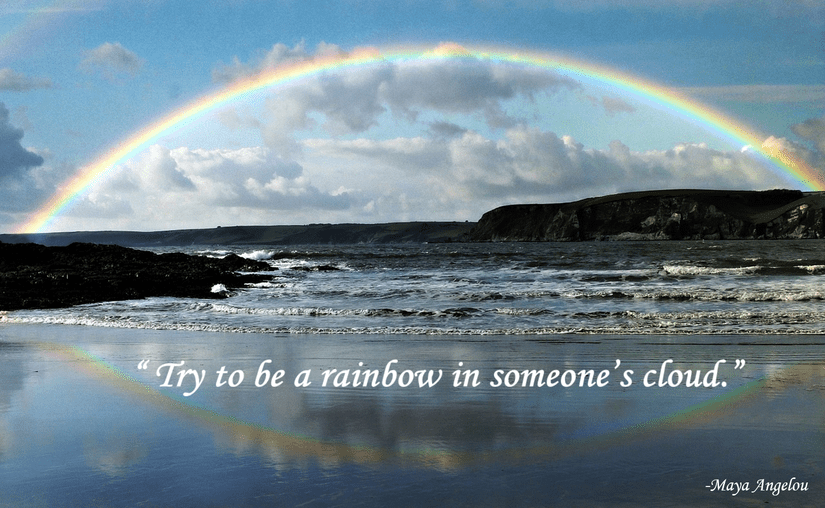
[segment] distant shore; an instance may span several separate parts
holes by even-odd
[[[132,231],[88,231],[22,234],[0,234],[0,243],[35,243],[48,246],[65,246],[75,242],[118,245],[130,247],[144,247],[163,246],[167,247],[201,245],[290,245],[313,244],[404,243],[440,243],[454,241],[465,236],[475,226],[475,222],[448,222],[428,221],[373,224],[335,224],[230,226],[211,228],[144,232]]]
[[[797,190],[740,191],[681,189],[632,192],[595,197],[567,203],[506,205],[487,212],[477,221],[421,221],[371,224],[346,223],[336,224],[227,226],[212,228],[157,231],[86,231],[24,234],[0,234],[0,243],[35,243],[48,246],[65,246],[75,242],[116,245],[131,247],[159,247],[229,245],[248,246],[479,242],[681,240],[800,239],[825,238],[825,192],[804,192]]]

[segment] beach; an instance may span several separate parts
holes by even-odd
[[[156,505],[161,506],[356,506],[360,505],[527,506],[531,505],[600,506],[737,506],[746,502],[776,506],[817,506],[821,499],[825,449],[822,445],[825,372],[821,337],[670,337],[628,336],[512,338],[351,336],[257,335],[27,324],[1,326],[0,341],[4,364],[0,416],[3,431],[1,503],[8,506]],[[659,369],[663,358],[675,358],[680,369],[710,369],[718,359],[747,358],[744,369],[720,368],[726,388],[648,387],[621,387],[618,378],[601,387],[492,387],[493,372],[526,369],[612,369],[617,358],[637,372]],[[433,387],[368,386],[322,386],[322,371],[367,368],[383,370],[392,359],[394,370],[442,369],[445,377]],[[165,388],[167,364],[181,362],[208,375],[196,393],[191,375],[178,387],[176,373]],[[479,386],[453,386],[452,375],[459,364],[479,372]],[[268,368],[284,370],[283,384],[255,386],[262,361]],[[215,386],[219,369],[245,372],[238,386]],[[807,490],[772,492],[756,490],[759,481],[791,482],[788,487]],[[294,377],[308,369],[310,386],[295,387]],[[749,483],[749,491],[730,492],[732,482]]]

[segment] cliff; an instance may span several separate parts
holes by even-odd
[[[618,194],[559,204],[528,204],[503,206],[485,213],[467,236],[468,241],[552,241],[750,239],[806,239],[825,238],[825,222],[823,216],[825,192],[804,193],[794,190],[744,191],[691,190],[667,190]]]

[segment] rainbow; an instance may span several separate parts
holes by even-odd
[[[500,448],[483,451],[457,451],[448,447],[388,449],[372,445],[358,445],[322,440],[308,436],[286,433],[264,425],[246,421],[176,398],[147,385],[115,366],[79,347],[55,343],[33,343],[48,355],[87,377],[132,397],[136,402],[156,407],[214,433],[222,445],[249,453],[250,449],[259,454],[279,459],[286,457],[320,460],[324,464],[354,463],[363,464],[377,464],[391,459],[412,465],[446,471],[492,463],[527,463],[562,459],[649,439],[653,436],[695,428],[701,424],[719,419],[764,398],[765,391],[773,383],[783,384],[784,379],[792,379],[800,372],[809,376],[820,371],[821,364],[803,364],[785,368],[783,372],[775,374],[776,379],[760,378],[671,414],[626,427],[606,428],[593,434],[548,442],[540,442],[528,447]]]
[[[0,35],[0,62],[10,60],[19,55],[29,56],[33,46],[42,44],[42,34],[47,30],[51,30],[64,19],[66,14],[73,12],[95,10],[95,3],[88,0],[46,0],[33,2],[34,5],[25,5],[19,6],[11,5],[2,7],[5,16],[18,16],[23,19],[12,29]]]
[[[807,190],[825,190],[825,178],[821,173],[787,150],[763,147],[765,136],[749,127],[673,90],[643,79],[603,66],[545,53],[536,53],[523,50],[492,49],[464,46],[453,43],[443,43],[435,47],[391,49],[382,51],[373,48],[357,49],[345,55],[322,55],[303,61],[286,64],[229,85],[222,89],[204,96],[176,110],[124,140],[87,166],[83,167],[25,222],[16,229],[16,233],[33,233],[41,231],[65,208],[80,196],[87,188],[114,168],[131,158],[160,137],[188,124],[206,113],[237,99],[241,99],[265,88],[284,85],[321,73],[385,62],[399,62],[460,59],[500,63],[506,63],[568,72],[615,87],[630,95],[652,102],[666,110],[706,127],[717,136],[731,141],[740,146],[749,147],[752,154],[763,159],[780,173],[794,180]]]

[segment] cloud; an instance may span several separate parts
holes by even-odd
[[[517,98],[531,101],[538,94],[552,94],[562,89],[577,90],[582,86],[574,80],[546,70],[471,60],[433,60],[421,62],[385,62],[335,73],[325,73],[302,80],[301,86],[281,88],[266,101],[266,110],[261,119],[262,136],[268,146],[284,157],[293,157],[301,147],[295,140],[295,132],[321,128],[335,137],[362,133],[377,125],[381,116],[389,113],[398,119],[415,123],[425,111],[476,116],[493,129],[510,128],[526,119],[512,117],[506,110],[505,102]],[[235,79],[287,61],[306,60],[330,54],[339,54],[342,50],[332,45],[319,46],[314,55],[309,55],[301,44],[291,48],[277,44],[258,64],[250,66],[238,62],[220,69],[216,73],[222,79]],[[615,102],[605,106],[620,107]]]
[[[282,65],[310,61],[318,57],[347,56],[345,52],[337,45],[321,42],[317,45],[314,55],[306,50],[305,42],[301,41],[291,48],[283,43],[277,43],[264,53],[254,58],[252,64],[242,63],[236,55],[230,64],[219,64],[212,72],[212,80],[218,83],[229,83],[237,80],[251,77],[262,72],[272,70]]]
[[[636,111],[635,107],[621,99],[610,96],[604,96],[600,99],[591,95],[587,95],[586,97],[593,105],[597,107],[601,106],[609,117],[613,117],[620,113],[633,113]]]
[[[397,65],[392,79],[381,91],[381,97],[394,109],[413,117],[422,109],[450,112],[467,113],[480,110],[488,115],[500,111],[500,101],[520,96],[530,98],[539,91],[556,90],[563,87],[575,89],[581,86],[573,80],[542,69],[520,68],[503,65],[491,65],[483,62],[469,61],[440,62],[436,61]]]
[[[138,57],[135,53],[125,48],[119,43],[106,42],[95,48],[86,52],[84,59],[81,62],[81,67],[89,71],[99,71],[108,79],[113,79],[116,74],[127,74],[133,76],[137,75],[143,64],[143,60]]]
[[[568,136],[559,136],[553,133],[521,126],[507,131],[505,138],[494,142],[475,135],[465,135],[463,140],[451,142],[452,177],[472,189],[474,195],[519,200],[529,196],[533,199],[557,200],[562,196],[569,199],[624,191],[690,187],[715,188],[731,188],[771,186],[779,182],[745,154],[722,152],[710,149],[704,145],[684,144],[665,151],[634,152],[619,141],[612,142],[607,150],[588,149]]]
[[[171,157],[170,150],[159,145],[154,145],[150,147],[141,164],[141,170],[139,176],[144,189],[155,189],[190,191],[194,191],[196,187],[192,180],[185,175],[183,171],[179,168],[176,160]]]
[[[320,209],[339,209],[348,207],[347,196],[320,192],[303,174],[303,169],[297,162],[285,160],[275,156],[267,148],[254,147],[234,150],[208,150],[179,148],[168,152],[178,169],[196,186],[199,198],[203,198],[206,204],[223,207],[235,207],[280,210],[301,208]]]
[[[57,190],[57,182],[64,180],[70,168],[45,164],[50,155],[49,151],[23,147],[21,143],[24,134],[23,130],[12,126],[9,121],[9,112],[3,103],[0,103],[0,223],[11,224],[23,221],[25,217],[14,215],[29,212],[41,204]]]
[[[123,165],[115,176],[97,184],[79,204],[62,216],[62,228],[89,227],[94,217],[100,219],[99,227],[128,229],[205,227],[224,224],[294,224],[318,222],[387,222],[409,220],[475,220],[490,209],[507,203],[560,202],[624,191],[676,188],[760,189],[788,187],[783,175],[771,171],[748,152],[725,152],[700,144],[679,144],[668,150],[634,151],[618,140],[605,149],[588,148],[571,137],[519,124],[495,138],[447,124],[438,127],[450,135],[403,137],[382,140],[370,139],[313,138],[301,141],[301,162],[283,158],[267,147],[210,150],[153,146],[140,157]]]
[[[318,120],[327,132],[334,135],[363,132],[376,125],[380,115],[388,110],[379,97],[381,89],[392,79],[393,67],[388,64],[362,72],[342,73],[317,78],[299,87],[291,87],[283,90],[276,96],[270,97],[267,101],[262,133],[267,144],[283,156],[294,155],[298,148],[294,140],[295,132],[316,127]]]
[[[339,189],[324,191],[314,186],[297,162],[281,159],[264,147],[207,150],[182,147],[171,149],[155,144],[139,157],[122,165],[114,175],[90,189],[86,198],[66,212],[67,216],[87,219],[96,216],[115,222],[120,227],[145,230],[148,223],[159,227],[203,227],[207,224],[285,223],[284,211],[305,218],[316,216],[321,211],[347,210],[352,204],[351,196]]]
[[[0,69],[0,90],[18,92],[24,92],[36,89],[51,88],[53,83],[48,79],[28,77],[22,74],[16,72],[9,68]]]
[[[453,123],[449,122],[438,121],[429,123],[429,130],[431,134],[437,137],[445,137],[449,138],[463,135],[468,129],[465,128]]]
[[[636,108],[621,99],[615,97],[603,96],[601,102],[601,104],[608,116],[612,117],[619,113],[632,113],[636,111]]]
[[[816,118],[812,118],[791,127],[793,132],[800,137],[809,141],[813,142],[818,152],[819,157],[825,156],[825,116]]]
[[[42,157],[24,148],[21,143],[24,134],[22,129],[15,128],[9,124],[9,112],[3,103],[0,103],[0,182],[21,178],[33,167],[42,165],[44,161]]]
[[[623,191],[675,188],[762,189],[786,185],[781,176],[769,171],[747,153],[718,151],[701,144],[680,144],[669,150],[635,152],[617,140],[604,150],[588,148],[570,137],[521,125],[507,130],[502,139],[490,139],[474,131],[465,131],[459,135],[430,138],[399,138],[381,141],[362,139],[351,140],[317,139],[304,141],[306,157],[318,156],[318,167],[339,167],[338,172],[359,183],[360,190],[369,189],[369,199],[376,209],[380,203],[398,202],[401,197],[408,208],[432,216],[450,219],[476,219],[485,211],[505,203],[524,202],[558,202]],[[317,171],[316,164],[308,161],[305,166]]]
[[[776,157],[795,159],[825,175],[825,116],[809,119],[803,122],[791,126],[791,129],[803,142],[794,141],[783,137],[770,136],[762,143],[762,149]]]

